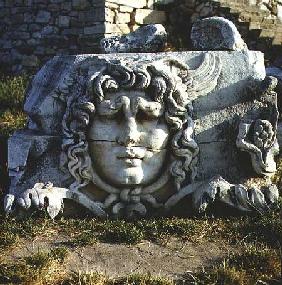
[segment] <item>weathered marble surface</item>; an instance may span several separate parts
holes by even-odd
[[[47,63],[35,77],[27,94],[25,109],[29,116],[28,130],[15,133],[9,141],[9,166],[12,183],[5,205],[7,212],[13,211],[15,204],[27,209],[32,204],[40,208],[45,197],[49,198],[49,212],[52,217],[57,216],[64,199],[71,199],[91,210],[94,214],[103,217],[108,215],[133,217],[161,213],[169,210],[188,195],[193,195],[193,205],[187,205],[187,213],[193,208],[200,212],[207,207],[207,201],[212,203],[217,196],[225,203],[240,210],[253,211],[252,202],[260,209],[269,207],[266,201],[277,201],[277,190],[263,192],[255,186],[238,186],[240,190],[234,194],[232,185],[238,185],[257,175],[252,166],[252,157],[236,146],[241,121],[267,120],[272,127],[270,147],[275,143],[278,116],[274,81],[270,78],[265,79],[264,56],[259,52],[245,51],[182,52],[150,54],[127,54],[87,55],[56,57]],[[222,188],[209,187],[210,183],[223,185]],[[249,202],[243,203],[244,197],[253,197]],[[220,182],[219,176],[231,183]]]
[[[193,24],[191,34],[191,38],[193,45],[196,50],[242,50],[247,49],[247,46],[233,22],[229,20],[222,17],[207,17],[209,18],[199,19]]]
[[[102,51],[106,53],[119,53],[142,52],[163,52],[167,42],[167,33],[163,25],[159,24],[152,24],[150,25],[142,26],[135,31],[130,33],[126,35],[118,36],[114,36],[102,39],[100,43]]]

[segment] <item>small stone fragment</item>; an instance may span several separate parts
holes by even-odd
[[[211,17],[202,19],[195,22],[192,28],[191,35],[192,44],[196,50],[242,50],[247,49],[247,46],[243,40],[235,25],[230,21],[222,17]]]
[[[115,36],[107,38],[102,39],[100,45],[103,52],[108,53],[114,53],[137,52],[158,52],[163,51],[167,41],[167,34],[165,28],[160,24],[153,24],[145,26],[139,28],[135,31],[127,35],[119,36]]]

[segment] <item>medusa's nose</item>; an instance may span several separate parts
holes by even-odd
[[[117,138],[117,142],[121,145],[124,146],[128,146],[133,145],[137,143],[139,139],[139,131],[138,133],[136,122],[134,117],[131,117],[124,121],[121,128],[120,133]]]
[[[122,110],[122,122],[120,126],[120,131],[117,137],[117,141],[120,145],[124,146],[128,146],[134,144],[138,142],[140,134],[139,133],[136,121],[135,113],[132,109],[131,111],[132,105],[129,98],[124,96],[121,99],[122,105],[123,103]]]

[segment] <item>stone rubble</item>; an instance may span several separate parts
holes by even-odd
[[[105,38],[101,40],[101,48],[103,52],[108,53],[124,53],[129,52],[127,53],[138,52],[159,52],[163,51],[166,45],[167,41],[167,34],[165,28],[160,24],[153,24],[145,26],[139,28],[135,31],[126,35],[122,36],[116,36]]]
[[[8,214],[29,209],[32,205],[40,209],[48,198],[47,211],[52,219],[60,212],[66,199],[74,201],[80,205],[75,209],[83,212],[86,208],[99,217],[120,217],[131,218],[172,213],[180,201],[185,201],[190,194],[193,203],[182,210],[184,215],[203,212],[217,200],[232,208],[244,213],[267,211],[276,204],[279,191],[269,182],[277,167],[274,158],[279,149],[276,140],[278,115],[276,94],[274,90],[277,80],[265,76],[264,58],[262,53],[246,49],[234,51],[193,51],[189,52],[97,54],[55,57],[44,65],[34,78],[26,96],[25,110],[29,117],[27,130],[17,131],[9,140],[8,162],[11,184],[4,206]]]
[[[191,35],[192,44],[196,50],[243,50],[247,48],[247,47],[236,27],[232,22],[222,17],[209,17],[195,22],[192,28]]]

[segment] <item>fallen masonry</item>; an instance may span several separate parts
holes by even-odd
[[[276,79],[265,76],[263,53],[245,50],[240,51],[206,51],[132,54],[84,55],[54,57],[36,75],[27,94],[25,110],[29,116],[28,129],[16,132],[9,140],[9,171],[12,183],[5,201],[5,211],[20,214],[33,207],[41,208],[47,205],[47,210],[52,218],[58,214],[67,200],[73,201],[75,211],[85,209],[100,217],[137,217],[163,215],[178,212],[188,215],[205,211],[217,202],[246,213],[267,210],[277,202],[278,190],[269,180],[276,170],[274,156],[279,152],[276,136],[278,115],[275,89]]]

